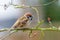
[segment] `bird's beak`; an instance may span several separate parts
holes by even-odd
[[[33,18],[33,16],[31,16],[31,21]]]

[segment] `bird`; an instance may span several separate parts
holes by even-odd
[[[26,13],[21,17],[20,16],[17,20],[12,26],[9,30],[9,34],[8,34],[3,37],[2,38],[1,40],[5,39],[5,38],[13,33],[14,33],[16,32],[10,30],[12,29],[21,28],[25,28],[25,26],[29,25],[27,23],[33,19],[33,17],[31,13],[29,12],[28,12]]]
[[[27,25],[28,21],[31,21],[33,17],[31,13],[29,12],[25,13],[22,17],[18,18],[18,19],[13,25],[11,28],[15,29],[16,28],[22,28]]]

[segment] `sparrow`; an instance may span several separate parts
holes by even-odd
[[[10,29],[9,29],[9,34],[8,34],[3,37],[2,38],[1,40],[5,39],[7,37],[13,33],[15,33],[15,32],[10,30],[11,29],[21,28],[25,28],[23,27],[27,26],[27,23],[32,20],[33,17],[31,13],[29,12],[26,13],[21,17],[17,19],[17,20]]]
[[[27,23],[32,20],[33,17],[31,13],[28,12],[26,13],[21,17],[19,18],[18,19],[13,25],[11,28],[15,29],[16,28],[24,28],[22,27],[27,26]]]

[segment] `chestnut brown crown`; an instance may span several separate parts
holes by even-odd
[[[25,13],[25,15],[28,19],[32,20],[33,17],[31,13],[30,12],[26,12],[28,13]]]

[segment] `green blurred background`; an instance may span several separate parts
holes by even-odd
[[[52,24],[56,27],[60,27],[60,0],[57,0],[55,2],[53,2],[53,3],[43,7],[45,14],[45,18],[47,21],[47,17],[50,17],[52,21]],[[60,32],[48,31],[47,32],[46,30],[45,35],[43,40],[60,40]],[[43,0],[43,3],[48,3],[52,1],[52,0]],[[49,25],[45,26],[48,27],[49,27]]]
[[[60,0],[55,0],[57,1],[54,0],[55,1],[55,2],[52,3],[52,4],[45,6],[44,7],[45,12],[46,14],[46,18],[49,17],[51,17],[52,21],[60,21]],[[48,3],[52,1],[53,1],[53,0],[44,0],[44,3]]]

